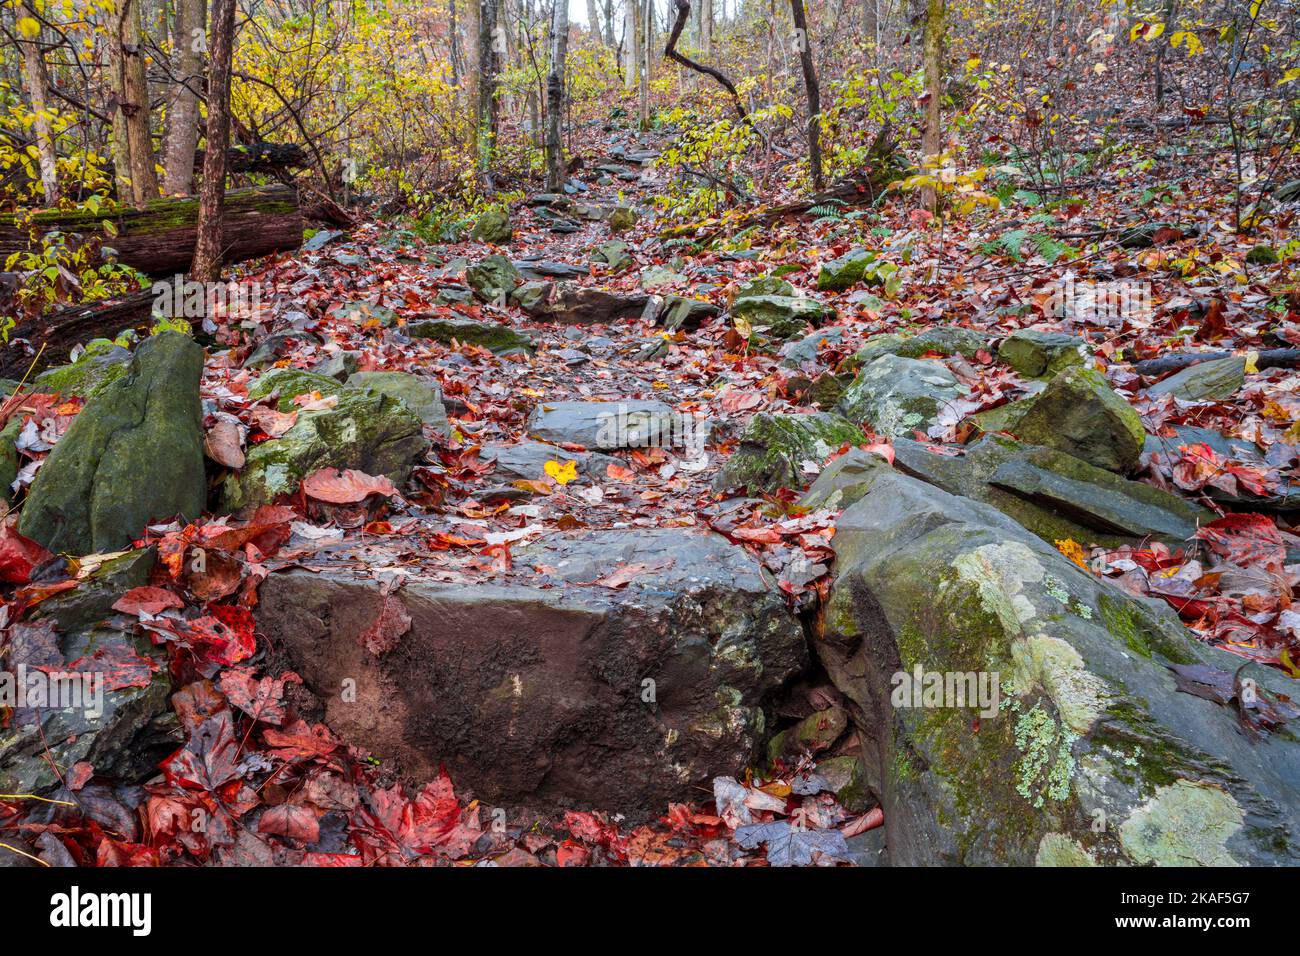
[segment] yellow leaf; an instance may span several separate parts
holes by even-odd
[[[1258,351],[1251,351],[1246,354],[1245,368],[1245,372],[1252,374],[1258,373],[1257,363],[1259,356]]]
[[[1058,551],[1068,558],[1082,569],[1089,570],[1082,547],[1072,539],[1068,538],[1063,540],[1056,540],[1055,545]]]
[[[544,472],[558,484],[563,486],[576,479],[576,460],[570,460],[562,464],[555,460],[547,460],[544,465]]]
[[[733,316],[733,323],[738,334],[747,340],[752,336],[752,327],[749,321],[742,316]]]
[[[36,19],[29,17],[21,17],[17,22],[17,29],[24,39],[31,40],[35,39],[40,33],[40,23]]]

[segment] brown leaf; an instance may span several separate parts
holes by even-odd
[[[332,468],[323,468],[308,476],[302,483],[303,492],[311,498],[333,504],[351,504],[360,502],[372,494],[388,496],[396,494],[398,490],[389,479],[383,476],[372,476],[354,469],[341,470]]]
[[[241,429],[236,423],[222,420],[215,423],[205,436],[204,443],[204,450],[208,457],[225,467],[237,470],[244,466],[246,458],[242,446]]]

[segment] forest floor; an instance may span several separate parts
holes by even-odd
[[[836,511],[797,509],[795,491],[725,498],[713,486],[752,414],[814,412],[818,386],[874,335],[951,326],[984,334],[987,347],[921,356],[945,363],[964,393],[923,429],[863,436],[861,444],[892,462],[899,436],[948,452],[975,434],[968,418],[1034,393],[1039,385],[998,359],[997,343],[1021,327],[1051,328],[1076,336],[1167,452],[1145,452],[1138,477],[1225,515],[1180,548],[1154,541],[1112,549],[1058,541],[1062,552],[1133,592],[1165,599],[1202,639],[1295,675],[1300,616],[1289,608],[1300,568],[1293,526],[1300,392],[1294,369],[1261,367],[1253,353],[1300,344],[1300,304],[1287,265],[1251,249],[1283,246],[1297,214],[1294,201],[1251,238],[1224,230],[1223,156],[1189,167],[1189,127],[1157,133],[1169,151],[1150,169],[1100,169],[1081,201],[1047,209],[1030,188],[1000,215],[940,226],[901,196],[865,216],[789,216],[708,249],[664,243],[652,215],[615,236],[606,219],[565,212],[579,228],[563,235],[532,196],[513,210],[510,242],[425,244],[407,232],[372,223],[345,235],[320,234],[301,251],[239,272],[264,288],[262,311],[229,326],[225,351],[210,350],[201,385],[210,459],[237,471],[256,444],[284,435],[298,415],[330,405],[331,396],[314,390],[280,406],[248,394],[266,368],[312,368],[333,359],[362,371],[401,371],[436,380],[449,422],[401,492],[359,479],[318,483],[244,517],[152,528],[140,542],[160,555],[152,579],[115,603],[115,628],[147,631],[168,653],[174,708],[187,739],[143,784],[120,785],[86,761],[56,768],[61,785],[40,798],[0,794],[0,855],[35,864],[497,865],[867,863],[879,858],[881,811],[869,801],[848,807],[816,783],[812,757],[765,762],[643,822],[596,810],[495,812],[487,803],[460,798],[454,773],[416,781],[341,738],[258,634],[258,591],[267,578],[293,569],[367,576],[391,590],[417,582],[456,586],[536,582],[540,568],[515,560],[518,550],[553,533],[592,529],[712,529],[745,551],[794,612],[810,612],[827,590]],[[573,401],[657,401],[710,427],[706,444],[688,454],[670,444],[609,450],[610,461],[566,469],[583,445],[561,439],[533,474],[500,475],[491,450],[527,441],[537,407]],[[667,174],[651,162],[668,140],[627,130],[580,129],[571,206],[638,206],[665,191]],[[493,253],[577,288],[600,289],[633,304],[609,322],[547,321],[508,301],[484,302],[467,293],[465,270]],[[811,333],[765,347],[731,320],[731,307],[745,282],[774,275],[835,310],[834,334]],[[1193,401],[1151,394],[1133,362],[1204,347],[1245,356],[1245,380],[1225,396]],[[1064,280],[1140,283],[1152,306],[1139,314],[1048,314],[1048,302]],[[426,318],[493,323],[532,337],[533,349],[509,351],[406,334]],[[896,271],[888,289],[856,283],[841,291],[817,290],[820,267],[866,244]],[[10,620],[83,585],[100,562],[84,559],[67,579],[30,582],[10,602]],[[836,690],[812,670],[777,704],[783,728],[808,716]],[[614,560],[598,575],[564,586],[616,594],[657,567]],[[40,434],[58,440],[79,406],[36,397],[25,405]],[[382,648],[398,641],[411,623],[383,601],[368,636]],[[133,654],[113,661],[120,687],[147,685],[161,665]],[[676,295],[716,307],[666,329]],[[596,250],[609,240],[625,241],[631,261],[614,269]],[[52,444],[26,443],[26,481]],[[853,732],[827,744],[822,758],[853,753]],[[189,553],[197,546],[218,557],[195,571]],[[1132,226],[1152,227],[1141,242],[1119,241]],[[779,834],[744,829],[798,819]],[[807,462],[799,477],[809,482],[823,463]],[[1205,429],[1193,443],[1175,428]],[[1181,163],[1180,187],[1163,188]]]

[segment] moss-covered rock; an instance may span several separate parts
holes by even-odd
[[[279,438],[257,444],[250,449],[242,472],[228,476],[223,489],[223,506],[230,511],[244,511],[274,500],[279,495],[294,492],[303,478],[321,468],[356,469],[372,475],[385,475],[398,484],[405,482],[413,465],[428,447],[419,416],[398,399],[373,391],[342,387],[335,407],[301,412],[295,425]]]
[[[937,361],[912,359],[886,353],[861,370],[840,399],[837,410],[853,422],[866,423],[876,432],[889,436],[906,434],[915,429],[926,429],[946,405],[964,395],[966,390],[943,364]]]
[[[636,225],[640,217],[636,210],[630,206],[623,205],[613,207],[605,216],[609,228],[612,233],[620,233],[631,229]]]
[[[289,411],[297,407],[294,399],[299,396],[308,395],[319,392],[322,396],[338,395],[345,386],[334,377],[306,370],[289,368],[276,368],[263,373],[249,388],[249,399],[259,400],[275,395],[277,399],[277,406],[280,411]]]
[[[59,393],[63,398],[78,397],[88,400],[100,394],[107,385],[127,374],[132,356],[130,350],[105,339],[91,340],[75,363],[44,370],[32,382],[31,391],[37,393]]]
[[[137,351],[125,376],[105,386],[82,410],[46,460],[30,490],[20,522],[20,532],[53,550],[78,554],[114,550],[128,545],[150,523],[177,517],[196,518],[203,511],[206,499],[199,388],[204,357],[202,348],[179,332],[164,332],[147,339]]]
[[[791,297],[795,295],[795,288],[789,281],[775,276],[765,276],[749,280],[741,284],[736,293],[735,299],[739,299],[765,295]]]
[[[816,765],[815,773],[821,777],[844,809],[851,813],[863,813],[875,804],[867,781],[865,764],[859,756],[845,755],[819,760]]]
[[[594,261],[607,266],[613,272],[621,272],[635,265],[635,261],[630,252],[628,244],[620,240],[609,240],[597,246],[594,252]]]
[[[513,228],[511,218],[507,209],[493,209],[485,212],[476,220],[471,231],[471,238],[496,245],[507,244],[513,237]]]
[[[510,260],[501,255],[490,255],[467,268],[465,278],[474,295],[483,302],[494,303],[506,298],[522,280],[522,276]]]
[[[1026,442],[1058,449],[1102,468],[1121,473],[1130,471],[1137,465],[1145,440],[1145,433],[1140,417],[1134,408],[1108,385],[1101,373],[1093,369],[1074,367],[1059,373],[1037,397],[1032,406],[1011,429],[1016,436]]]
[[[348,386],[364,389],[393,397],[401,401],[425,423],[444,435],[448,433],[449,425],[439,386],[413,374],[397,371],[355,372],[347,381]]]
[[[869,266],[876,262],[875,253],[862,249],[856,249],[820,266],[817,278],[817,287],[819,291],[842,291],[852,287],[863,280]]]
[[[1254,744],[1239,732],[1234,709],[1178,691],[1169,666],[1191,662],[1231,673],[1241,661],[1195,640],[1165,604],[1136,598],[1079,567],[990,507],[945,493],[889,468],[872,467],[836,524],[836,573],[815,647],[835,685],[849,698],[872,782],[883,805],[891,863],[902,864],[1026,865],[1031,864],[1293,864],[1300,861],[1300,747],[1286,730]],[[1296,695],[1300,684],[1262,668],[1251,668],[1265,695]],[[996,688],[972,706],[944,688]]]
[[[777,414],[759,413],[752,417],[740,437],[738,448],[727,461],[715,479],[714,486],[719,492],[747,487],[751,493],[770,492],[783,487],[802,487],[810,474],[815,474],[831,453],[844,444],[857,444],[865,439],[861,429],[838,415],[825,413],[805,414]]]
[[[531,352],[535,348],[532,339],[506,325],[486,321],[429,319],[416,321],[407,325],[406,332],[410,337],[430,339],[450,345],[454,342],[466,345],[478,346],[499,354],[514,352]]]
[[[835,310],[814,299],[796,296],[766,295],[757,295],[736,299],[733,304],[731,311],[734,318],[747,324],[754,333],[777,339],[786,339],[802,333],[808,325],[819,326],[834,319]]]
[[[1068,367],[1085,364],[1088,346],[1081,339],[1062,333],[1030,329],[1024,329],[1013,333],[999,347],[999,357],[1023,375],[1030,377],[1054,375]]]
[[[992,336],[980,331],[952,325],[939,325],[930,327],[915,335],[899,333],[884,333],[871,337],[862,349],[845,359],[839,368],[843,371],[851,371],[869,364],[881,356],[887,354],[916,359],[931,354],[946,356],[960,354],[967,358],[975,358],[981,350],[988,350],[992,342]]]
[[[19,456],[16,445],[22,429],[24,416],[20,413],[15,413],[0,432],[0,501],[9,504],[13,494],[11,488],[20,467]]]

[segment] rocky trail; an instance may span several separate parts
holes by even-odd
[[[1295,737],[1300,541],[1295,535],[1295,372],[1256,361],[1259,349],[1289,344],[1228,334],[1221,314],[1251,305],[1163,287],[1141,322],[1049,312],[1043,280],[987,252],[971,255],[938,291],[945,238],[892,211],[874,249],[847,240],[842,217],[789,216],[709,247],[659,234],[652,212],[665,138],[610,128],[590,135],[563,194],[527,196],[506,214],[485,213],[465,242],[436,244],[381,225],[315,233],[296,254],[264,260],[235,277],[263,289],[258,307],[220,317],[199,342],[176,331],[88,345],[71,365],[41,372],[6,402],[0,470],[21,509],[0,543],[8,671],[51,675],[48,690],[81,693],[103,678],[103,714],[51,704],[10,708],[0,729],[0,865],[501,865],[1264,864],[1300,862],[1300,747]],[[1137,372],[1157,339],[1228,352],[1162,378]],[[1150,248],[1182,237],[1144,234],[1091,265],[1094,280],[1142,274]]]

